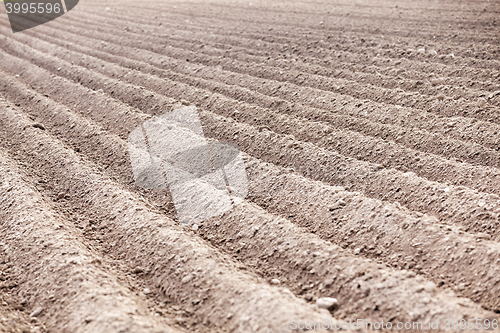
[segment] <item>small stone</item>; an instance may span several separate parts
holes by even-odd
[[[30,315],[30,317],[36,317],[40,315],[43,311],[43,308],[41,307],[39,307],[35,309]]]
[[[425,53],[426,49],[425,51],[425,48],[421,48],[417,49],[417,52],[421,53]]]
[[[343,200],[341,199],[339,200],[334,204],[328,207],[329,210],[332,211],[339,209],[345,206],[346,204],[347,203]]]
[[[500,90],[498,91],[496,91],[489,95],[488,98],[489,99],[491,99],[498,95],[500,95]]]
[[[333,279],[329,278],[330,279],[326,279],[324,282],[324,286],[327,288],[331,287],[333,285],[334,281]]]
[[[43,124],[39,123],[36,123],[32,125],[34,128],[39,128],[37,129],[45,130],[45,128]]]
[[[252,228],[254,236],[259,230],[259,227],[257,226],[255,226]]]
[[[258,126],[258,131],[260,132],[267,131],[271,132],[271,131],[270,127],[266,126]]]
[[[273,285],[278,285],[280,284],[280,280],[279,280],[275,278],[273,279],[269,282]]]
[[[187,283],[192,280],[193,276],[192,275],[188,275],[184,277],[181,281],[182,285],[183,284]]]
[[[337,299],[333,298],[326,297],[322,298],[319,298],[316,302],[317,306],[320,308],[326,309],[330,311],[332,311],[338,308],[338,303]]]
[[[194,225],[190,228],[194,231],[197,231],[199,228],[197,224],[192,224]]]
[[[305,300],[310,301],[314,300],[313,299],[313,296],[310,294],[305,295]]]
[[[434,56],[437,55],[437,51],[433,50],[431,50],[430,49],[429,54]]]
[[[137,274],[139,274],[143,272],[144,271],[141,267],[137,266],[139,267],[135,267],[132,272],[132,273]]]
[[[476,236],[477,239],[480,240],[491,240],[491,236],[489,234],[483,233],[478,233]]]

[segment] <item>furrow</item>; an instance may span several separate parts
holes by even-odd
[[[116,257],[132,265],[142,267],[152,286],[159,289],[171,302],[179,303],[196,315],[195,319],[210,327],[223,328],[236,332],[288,332],[290,319],[301,321],[320,321],[325,318],[333,320],[326,310],[320,310],[296,298],[286,289],[268,286],[254,276],[238,271],[236,264],[224,255],[175,225],[172,220],[151,210],[144,201],[98,173],[92,164],[83,160],[72,151],[44,132],[34,127],[26,116],[10,108],[6,108],[0,115],[0,123],[5,130],[0,134],[4,142],[8,142],[12,151],[23,151],[17,158],[32,162],[34,167],[53,181],[53,186],[67,194],[73,202],[102,228],[106,230],[103,241],[109,244]]]
[[[207,129],[207,135],[216,137],[220,140],[233,142],[253,156],[284,167],[290,167],[306,177],[333,185],[343,186],[349,190],[361,192],[370,197],[399,203],[413,210],[429,213],[438,217],[444,222],[463,226],[468,231],[485,232],[498,239],[499,209],[497,195],[481,193],[464,187],[449,186],[417,177],[413,172],[400,172],[393,169],[384,169],[378,165],[358,161],[318,147],[310,143],[297,140],[291,136],[278,134],[244,124],[237,124],[234,120],[210,113],[203,113],[202,118]],[[225,100],[212,98],[207,109],[220,110],[226,107]]]
[[[155,0],[151,2],[86,0],[61,17],[20,33],[11,33],[12,15],[0,15],[0,233],[0,332],[18,333],[81,332],[302,332],[362,319],[365,327],[349,325],[350,331],[393,331],[406,323],[426,329],[430,322],[439,322],[439,331],[463,332],[462,322],[496,326],[500,318],[500,43],[498,32],[500,6],[488,0],[474,2],[385,0],[379,2],[230,0],[202,1]],[[205,157],[198,149],[185,151],[178,143],[174,160],[160,158],[164,181],[154,190],[140,185],[151,175],[137,171],[163,142],[167,151],[179,133],[169,132],[174,137],[151,137],[150,129],[181,109],[195,111],[201,128],[190,139],[209,143],[210,164],[196,171],[183,186],[170,177],[171,167],[192,168]],[[227,145],[237,155],[238,172],[220,165]],[[142,128],[145,150],[140,159],[132,141]],[[320,306],[326,297],[336,299],[333,307]],[[227,186],[211,184],[218,174]],[[459,327],[446,329],[456,318]]]
[[[412,209],[437,215],[442,219],[452,221],[461,225],[466,225],[467,230],[488,233],[496,238],[498,231],[498,214],[500,210],[498,206],[498,196],[492,194],[478,193],[467,188],[444,185],[416,177],[414,173],[403,173],[392,169],[388,170],[376,165],[351,159],[305,142],[299,142],[292,137],[271,133],[265,135],[259,134],[261,142],[254,142],[248,136],[242,144],[237,136],[238,131],[245,132],[246,125],[229,123],[230,127],[220,130],[218,122],[223,121],[210,118],[206,125],[211,127],[209,131],[239,145],[249,154],[283,166],[297,168],[303,175],[335,185],[341,185],[353,190],[362,192],[371,197],[392,201],[398,201]],[[141,89],[137,86],[127,85],[81,68],[70,69],[67,65],[58,72],[67,74],[80,83],[94,89],[101,89],[131,105],[147,112],[151,110],[159,110],[170,102],[154,92]],[[222,96],[207,94],[201,97],[205,100],[203,107],[209,110],[218,110],[218,113],[231,114],[240,106]],[[196,89],[186,90],[162,84],[158,84],[155,90],[164,94],[177,94],[173,97],[180,99],[195,95]],[[141,85],[150,86],[152,77],[147,77],[147,80],[142,80]],[[137,81],[142,74],[135,74],[133,78],[123,78]],[[251,129],[246,135],[254,135]],[[269,146],[269,150],[261,148]],[[300,153],[304,146],[304,153]],[[312,159],[311,156],[320,156]]]
[[[416,172],[421,176],[437,181],[445,181],[457,186],[466,186],[482,191],[498,194],[496,169],[487,170],[455,163],[435,156],[431,156],[414,151],[402,149],[396,145],[382,141],[376,141],[348,131],[341,132],[323,124],[312,123],[300,118],[286,116],[240,103],[237,107],[240,111],[236,114],[234,112],[225,115],[247,123],[257,125],[266,124],[276,132],[286,134],[291,134],[300,140],[312,142],[324,148],[335,150],[345,155],[390,167],[404,168]],[[51,78],[47,74],[31,64],[3,54],[3,66],[9,67],[4,69],[22,76],[22,79],[33,86],[42,77]],[[206,91],[201,90],[198,94],[190,94],[196,96],[202,96],[190,101],[204,106]],[[146,79],[139,83],[153,89],[161,83]],[[223,87],[217,86],[211,90],[221,92],[231,95],[231,90]],[[53,87],[49,94],[60,94],[61,88]],[[232,97],[237,98],[246,92],[237,92]],[[204,85],[204,82],[190,82],[196,86]],[[291,131],[290,128],[300,128],[300,131]],[[142,83],[145,81],[150,81],[149,85]],[[93,68],[100,68],[105,65],[100,65]],[[188,86],[183,89],[192,89]],[[358,150],[361,145],[364,149]],[[127,75],[126,70],[122,75]],[[77,64],[84,65],[77,61]]]
[[[414,218],[405,216],[408,214],[399,212],[394,218],[399,226],[395,232],[385,232],[373,227],[361,217],[371,216],[375,225],[392,215],[385,206],[376,201],[359,197],[355,201],[347,194],[340,198],[334,194],[338,191],[330,191],[332,199],[325,195],[319,190],[312,193],[304,203],[290,201],[290,197],[299,197],[299,193],[308,193],[304,190],[312,185],[299,187],[293,192],[276,193],[272,196],[267,184],[287,184],[281,179],[274,179],[268,183],[266,173],[257,172],[257,166],[249,169],[251,180],[256,183],[252,187],[252,195],[255,201],[264,207],[273,206],[275,212],[286,212],[297,223],[306,223],[313,231],[324,235],[326,240],[334,237],[335,241],[354,248],[359,248],[375,256],[380,255],[388,261],[394,260],[395,255],[405,253],[403,249],[410,248],[415,244],[425,255],[419,255],[408,261],[408,255],[397,256],[395,266],[411,268],[417,267],[432,276],[435,280],[450,279],[445,283],[453,285],[454,281],[461,281],[463,272],[457,271],[458,275],[442,279],[440,267],[444,270],[448,269],[448,265],[441,266],[443,262],[440,256],[441,250],[437,249],[433,250],[432,246],[435,242],[434,238],[429,238],[431,234],[438,239],[447,239],[447,247],[454,248],[455,257],[452,264],[460,266],[470,261],[479,262],[480,257],[469,259],[468,251],[470,242],[475,238],[460,239],[458,235],[450,238],[449,232],[453,229],[443,231],[434,225],[436,221],[431,220],[421,236],[416,235],[421,226]],[[54,92],[64,86],[71,86],[71,82],[60,79],[61,83],[50,90],[44,89],[54,98],[61,99],[80,112],[104,122],[104,126],[122,137],[127,137],[122,128],[136,126],[138,121],[145,118],[139,114],[135,117],[127,110],[127,118],[113,111],[113,117],[101,118],[101,105],[110,105],[106,97],[99,94],[94,94],[81,87],[75,91],[75,95],[66,97],[61,93]],[[41,104],[33,115],[44,115],[43,122],[55,122],[54,126],[58,127],[66,125],[64,129],[57,131],[62,134],[77,131],[77,136],[84,139],[75,148],[93,153],[95,146],[105,141],[106,135],[100,134],[100,130],[94,130],[95,134],[86,132],[85,122],[81,125],[75,128],[75,120],[68,116],[59,115],[55,117],[50,111],[46,116],[44,110],[58,109],[54,105],[46,104]],[[102,152],[96,152],[94,158],[101,164],[108,163],[106,170],[122,176],[122,183],[132,183],[130,167],[122,162],[128,158],[123,143],[114,142],[103,148]],[[10,94],[15,102],[37,98],[30,94],[23,96],[21,88],[15,89],[16,84],[12,82],[6,82],[5,86],[10,88]],[[366,230],[372,229],[376,230],[355,241],[350,240],[351,230],[359,229],[359,224],[365,225]],[[480,286],[484,286],[486,290],[491,290],[490,284],[494,280],[495,272],[491,271],[493,276],[481,274],[485,271],[478,271],[486,280],[474,280],[473,286],[477,289],[476,283]],[[325,210],[341,201],[348,202],[347,207],[340,206],[334,209],[334,213],[330,212],[325,214]],[[85,100],[90,101],[82,104],[76,101],[73,96],[88,96]],[[437,263],[430,272],[425,269],[431,260]],[[156,206],[162,207],[161,198],[154,195],[149,200],[159,201]],[[117,119],[121,119],[122,127],[113,127]],[[325,197],[325,203],[318,206],[317,201],[321,197]],[[358,204],[363,200],[369,201],[368,207]],[[409,232],[396,237],[397,232],[403,232],[407,228]],[[387,244],[394,244],[394,249],[387,250]],[[457,244],[467,244],[461,249],[456,248]],[[106,162],[106,157],[115,156],[110,161]],[[488,252],[488,247],[478,253]],[[394,241],[402,238],[403,243]],[[325,224],[318,225],[318,220]],[[476,300],[481,296],[476,293]],[[117,169],[123,169],[123,171],[112,171]],[[389,224],[394,223],[390,217]],[[476,276],[474,271],[470,276]],[[480,235],[476,237],[485,237],[485,235]],[[406,254],[413,254],[413,250]],[[347,222],[352,220],[353,225]],[[264,189],[261,193],[258,189]],[[85,147],[80,146],[85,143]]]
[[[386,49],[391,44],[377,44],[368,37],[353,36],[351,39],[339,38],[335,35],[328,35],[325,42],[322,36],[317,37],[313,48],[309,47],[312,37],[303,38],[308,41],[305,48],[300,40],[289,38],[289,32],[276,32],[272,35],[264,35],[253,38],[243,28],[236,31],[226,29],[213,24],[195,25],[199,23],[190,21],[188,25],[183,26],[179,25],[179,21],[175,19],[166,20],[166,12],[154,17],[162,22],[158,25],[151,25],[149,20],[145,22],[153,34],[158,37],[164,37],[166,42],[170,44],[180,35],[185,36],[182,40],[198,46],[204,45],[210,40],[214,40],[214,46],[229,51],[238,51],[253,54],[259,51],[265,53],[273,49],[282,54],[292,53],[296,56],[300,56],[308,62],[313,61],[319,65],[331,68],[342,64],[341,70],[349,69],[351,73],[362,72],[380,75],[381,73],[393,76],[403,77],[411,81],[428,79],[432,73],[436,74],[450,87],[456,86],[473,87],[471,91],[485,91],[493,92],[499,90],[500,86],[496,81],[478,81],[478,77],[483,77],[479,72],[467,73],[467,77],[460,77],[452,76],[469,70],[469,68],[451,72],[449,64],[439,66],[425,63],[416,62],[410,59],[400,58],[389,58]],[[136,28],[135,24],[130,24],[130,17],[125,13],[120,13],[121,23],[126,18],[128,24],[124,31],[143,33],[143,28]],[[204,33],[199,41],[193,40],[193,30]],[[372,53],[367,54],[367,50],[372,45],[380,46]],[[100,12],[88,12],[101,18]],[[354,68],[354,63],[363,66]],[[144,21],[140,22],[144,28]]]
[[[413,127],[425,130],[457,140],[474,142],[496,150],[500,147],[500,127],[498,117],[498,113],[489,107],[479,107],[480,117],[486,121],[476,119],[477,114],[466,114],[456,113],[457,108],[447,98],[446,105],[455,111],[447,113],[441,107],[437,113],[418,109],[411,107],[401,107],[364,99],[360,99],[342,95],[341,91],[335,93],[335,89],[346,89],[341,85],[330,85],[338,88],[332,89],[323,89],[313,84],[303,84],[311,78],[302,74],[292,75],[290,71],[268,66],[258,66],[220,57],[206,56],[190,51],[161,46],[157,44],[136,39],[131,40],[120,38],[104,33],[93,33],[98,35],[100,40],[106,40],[111,46],[101,42],[100,48],[130,47],[135,48],[142,45],[141,49],[152,52],[148,58],[166,55],[179,59],[190,59],[189,63],[196,62],[213,68],[214,73],[219,73],[219,67],[229,72],[233,71],[243,75],[250,75],[248,87],[263,93],[293,101],[297,100],[308,105],[367,119],[377,122],[392,124],[405,127]],[[427,103],[425,110],[431,105],[438,106],[440,102],[436,97]],[[65,26],[66,31],[82,34],[82,30]],[[389,91],[388,95],[398,95],[398,89]],[[409,95],[415,101],[413,93],[404,93]],[[302,94],[296,94],[298,88]],[[461,152],[460,148],[454,151]],[[164,64],[166,59],[162,59]],[[272,89],[267,88],[272,85]]]
[[[244,263],[270,278],[278,278],[297,294],[305,294],[308,299],[314,300],[322,295],[338,297],[343,305],[339,315],[376,316],[376,307],[386,316],[392,312],[398,320],[412,320],[418,318],[443,319],[455,312],[478,311],[473,305],[457,300],[447,291],[439,292],[434,285],[411,273],[388,271],[347,254],[341,249],[299,230],[284,219],[278,219],[247,203],[242,203],[227,215],[204,222],[200,232],[209,240],[218,244],[225,244],[225,248]],[[52,132],[64,137],[64,141],[91,157],[96,164],[105,166],[107,173],[124,184],[129,184],[132,172],[128,163],[120,163],[127,158],[126,143],[119,138],[127,134],[113,127],[115,116],[121,118],[117,113],[109,114],[104,125],[120,136],[115,137],[106,133],[95,124],[90,123],[66,110],[65,106],[57,105],[49,100],[30,111]],[[280,193],[272,200],[262,190],[272,184],[295,184],[298,188],[285,191],[288,198],[310,192],[309,188],[315,188],[310,195],[323,198],[332,205],[342,197],[349,202],[348,207],[341,207],[342,214],[349,210],[359,217],[365,215],[366,205],[361,210],[351,203],[353,194],[338,189],[318,190],[321,185],[291,174],[284,173],[247,156],[247,170],[250,174],[251,196],[266,207],[271,200],[274,205],[283,199]],[[386,223],[392,224],[394,220],[401,223],[418,224],[420,220],[392,206],[388,207],[356,195],[359,201],[367,201],[371,203],[370,211],[380,212],[374,223],[378,224],[388,211],[395,212],[395,216]],[[318,231],[318,225],[310,222],[311,210],[320,208],[312,205],[308,195],[305,201],[297,205],[309,207],[306,215],[289,210],[300,219],[305,217],[308,222],[303,226],[310,230]],[[95,96],[94,107],[74,105],[81,112],[87,112],[91,116],[99,116],[98,106],[105,97]],[[423,296],[422,292],[430,292],[429,297],[435,300],[436,308],[430,308],[425,301],[421,307],[417,306]],[[145,196],[160,209],[164,204],[164,199],[152,193]],[[428,232],[440,237],[440,232],[431,226],[435,221],[424,217]],[[25,89],[15,89],[20,84],[10,81],[11,96],[20,96]],[[475,238],[461,238],[456,232],[451,235],[450,245],[454,247],[455,238],[467,244]],[[17,100],[43,99],[42,95],[30,93]],[[366,286],[357,291],[359,282],[370,280],[370,285],[377,284],[375,290]],[[495,252],[495,245],[479,246],[481,251]],[[488,278],[487,286],[494,284],[495,273],[490,271]],[[416,289],[416,299],[409,299],[406,291]],[[82,87],[77,95],[84,96],[85,91],[89,97],[93,94]],[[131,115],[125,127],[135,125],[134,115]],[[396,301],[379,302],[388,294]],[[427,235],[420,237],[427,242],[422,248],[432,244]],[[323,239],[332,239],[332,234],[321,233]],[[277,177],[277,173],[289,178],[284,182]],[[488,301],[482,303],[495,309],[495,304]],[[466,254],[467,247],[455,251]],[[278,179],[269,182],[270,175]],[[395,247],[397,254],[403,246]],[[312,279],[318,283],[305,284]],[[315,259],[311,264],[310,252]],[[142,119],[141,114],[136,114],[137,119]],[[286,247],[275,251],[282,244]],[[309,271],[306,275],[296,272]],[[20,105],[28,110],[29,105]],[[311,217],[316,218],[320,217],[313,213]],[[490,255],[489,260],[494,260],[494,255]],[[490,298],[482,293],[481,298]],[[382,257],[386,258],[389,253],[385,253]],[[413,241],[419,241],[418,235]],[[265,260],[256,261],[257,257]],[[337,267],[332,271],[327,268]]]
[[[88,66],[88,62],[83,59],[78,62],[79,54],[83,53],[110,62],[114,62],[131,69],[139,69],[143,72],[165,78],[175,80],[221,93],[227,96],[268,108],[324,122],[333,127],[334,131],[348,129],[369,136],[379,137],[384,140],[390,140],[407,147],[425,152],[484,166],[498,167],[500,163],[500,157],[497,152],[481,146],[452,139],[445,137],[441,134],[433,134],[415,129],[406,129],[399,126],[373,123],[366,119],[351,116],[347,110],[347,115],[330,112],[323,103],[320,109],[299,103],[290,101],[308,99],[326,101],[316,91],[310,91],[304,92],[305,98],[298,98],[291,93],[297,88],[289,87],[284,88],[266,80],[265,84],[257,84],[253,78],[235,73],[218,70],[216,72],[224,75],[217,83],[213,83],[214,69],[203,66],[192,65],[186,66],[185,62],[170,58],[166,61],[165,57],[124,49],[117,50],[106,46],[100,48],[110,53],[90,49],[70,43],[70,45],[43,35],[43,40],[48,40],[52,43],[66,48],[62,50],[51,48],[53,54],[82,66]],[[390,167],[397,165],[401,167],[418,170],[422,169],[420,160],[426,157],[414,157],[415,153],[410,153],[411,157],[401,164],[391,164],[392,159],[387,160],[383,163]],[[437,118],[441,125],[441,131],[448,133],[455,132],[455,136],[462,132],[454,130],[455,126],[460,130],[464,126],[463,122],[457,126],[456,121],[452,124],[448,121]],[[352,99],[351,102],[339,101],[332,107],[336,110],[347,108],[352,110],[358,108],[360,102]],[[359,112],[372,108],[372,105],[362,105]],[[266,93],[266,95],[243,88],[239,88],[238,85]],[[131,60],[124,55],[135,54],[135,60]],[[84,44],[84,37],[78,36],[79,44]],[[68,54],[68,50],[76,50],[77,54]],[[363,158],[363,154],[357,154],[357,158]],[[431,121],[435,123],[436,117],[431,117]],[[197,79],[197,77],[205,78],[209,81]],[[481,190],[490,191],[483,186]],[[466,122],[465,126],[470,126],[470,122]],[[477,185],[474,179],[472,187]],[[141,62],[148,58],[148,63]],[[466,187],[471,184],[461,183]],[[96,41],[88,41],[89,45]],[[279,97],[269,97],[277,94]],[[406,119],[412,117],[406,114]],[[222,85],[219,81],[230,86]],[[465,179],[475,178],[466,176]],[[413,123],[418,122],[414,118]],[[429,118],[427,114],[423,117]]]
[[[348,256],[336,246],[329,246],[310,235],[301,235],[294,230],[297,228],[284,219],[278,219],[250,206],[241,205],[237,209],[226,214],[222,220],[212,219],[204,222],[201,233],[215,244],[225,248],[248,266],[264,271],[268,276],[292,285],[293,291],[313,300],[323,296],[336,297],[343,306],[334,314],[342,318],[359,318],[364,316],[379,319],[396,317],[397,321],[424,319],[424,321],[440,319],[444,320],[447,316],[468,311],[477,308],[466,301],[456,299],[454,294],[447,291],[437,292],[436,285],[409,271],[388,272],[378,269],[368,260]],[[428,299],[434,301],[436,306],[431,308],[419,293],[425,291],[431,292]],[[495,309],[497,305],[484,303],[486,307],[491,306]],[[493,314],[485,315],[492,319],[497,317]],[[493,285],[494,281],[488,280],[489,285]],[[465,309],[456,303],[465,305]],[[499,252],[494,250],[500,259]]]
[[[271,50],[273,57],[273,64],[277,67],[286,69],[292,67],[308,73],[366,83],[371,85],[394,89],[397,88],[426,95],[460,96],[466,100],[477,101],[482,97],[500,89],[500,85],[490,83],[489,91],[477,89],[470,89],[470,80],[462,81],[460,88],[445,84],[448,78],[429,73],[425,76],[410,71],[412,77],[408,80],[403,80],[400,75],[410,69],[395,64],[391,66],[382,68],[372,65],[368,68],[358,69],[355,64],[359,64],[361,54],[354,54],[355,58],[351,58],[349,62],[339,61],[338,50],[329,51],[320,58],[314,57],[319,52],[324,52],[325,42],[318,42],[315,46],[315,53],[299,58],[296,52],[291,52],[300,47],[300,44],[283,44],[261,40],[257,41],[246,38],[240,34],[237,38],[215,32],[207,27],[194,27],[190,25],[188,30],[184,31],[175,24],[166,22],[162,19],[162,26],[151,25],[149,21],[142,20],[140,25],[136,24],[130,28],[126,29],[127,33],[137,36],[141,39],[153,36],[158,43],[158,37],[167,35],[165,29],[169,26],[168,37],[164,40],[170,45],[214,56],[224,56],[243,60],[247,57],[258,56],[257,63],[268,59]],[[96,15],[100,22],[100,27],[116,28],[117,25],[123,24],[123,16],[118,20],[94,14],[89,18],[93,19]],[[493,97],[488,103],[499,106]],[[71,22],[84,22],[80,19],[76,18]],[[131,17],[126,17],[129,21]]]
[[[316,21],[306,26],[297,26],[296,22],[292,25],[284,25],[275,18],[270,19],[267,23],[254,17],[252,21],[243,20],[246,24],[242,24],[241,17],[239,23],[247,29],[236,27],[243,36],[259,40],[266,40],[284,43],[301,37],[305,46],[311,46],[311,40],[325,40],[337,42],[337,47],[347,48],[362,37],[370,41],[365,47],[368,54],[389,53],[395,57],[401,57],[400,51],[406,51],[401,54],[412,58],[439,64],[448,62],[442,57],[430,57],[426,54],[416,52],[419,45],[424,45],[430,49],[434,49],[440,54],[448,54],[453,51],[457,57],[452,59],[459,65],[465,65],[474,69],[493,68],[499,65],[493,54],[478,50],[474,47],[466,47],[461,43],[453,43],[443,47],[446,42],[444,38],[433,40],[426,38],[417,40],[399,36],[393,36],[381,38],[366,31],[346,30],[343,26],[335,26],[337,22],[329,22],[328,18],[324,18],[324,25],[318,25]],[[214,26],[223,28],[232,25],[233,19],[223,12],[225,8],[217,8],[222,11],[212,16],[206,14],[207,9],[211,9],[209,5],[203,7],[204,14],[190,7],[183,10],[174,10],[177,17],[182,16],[186,18],[183,22],[179,20],[177,24],[186,22],[190,25]],[[162,13],[145,11],[143,15],[138,14],[144,18],[153,16],[157,19],[167,17]],[[130,17],[128,13],[118,9],[104,15],[108,18],[114,15],[118,14]],[[498,52],[498,47],[482,43],[491,53]],[[87,10],[99,14],[103,13],[97,6],[93,6]],[[133,24],[140,22],[142,18],[132,17]],[[309,49],[305,48],[302,52],[315,53]],[[356,48],[361,49],[359,43]],[[196,20],[191,19],[196,15]],[[389,36],[393,33],[388,31]]]
[[[469,103],[459,96],[455,99],[450,97],[421,95],[415,92],[410,93],[395,89],[388,89],[377,87],[371,85],[313,73],[304,72],[303,68],[308,68],[312,65],[295,65],[293,62],[289,64],[262,57],[246,56],[241,59],[233,59],[221,56],[208,55],[203,52],[210,47],[204,47],[196,52],[184,50],[185,56],[191,62],[214,66],[220,66],[224,69],[247,74],[264,79],[273,79],[278,81],[291,83],[307,87],[373,101],[374,102],[383,102],[389,105],[404,106],[427,111],[437,115],[451,117],[458,116],[476,118],[486,121],[500,122],[498,118],[498,107],[487,104],[483,107],[478,103]],[[113,27],[100,27],[96,25],[91,30],[94,36],[98,35],[100,40],[127,46],[149,50],[162,54],[173,51],[156,41],[154,37],[143,35],[134,38],[118,37],[120,35],[128,35],[123,30]],[[65,25],[65,30],[75,31],[79,34],[87,35],[88,24],[83,23],[79,24],[73,22],[70,26]],[[495,94],[491,94],[491,98],[496,98]],[[296,69],[291,66],[302,66]],[[275,67],[280,65],[284,67]]]
[[[268,21],[262,21],[262,12],[260,12],[258,18],[252,18],[251,23],[248,19],[242,21],[248,24],[243,25],[247,27],[258,26],[262,30],[254,33],[254,39],[271,40],[276,39],[276,32],[286,36],[280,38],[285,39],[287,37],[285,32],[291,33],[292,36],[302,36],[309,39],[314,38],[318,40],[328,40],[333,36],[334,38],[340,35],[342,44],[348,43],[357,37],[361,36],[378,43],[387,43],[387,38],[380,38],[378,33],[374,35],[369,31],[365,31],[355,30],[345,31],[344,26],[338,22],[325,22],[329,26],[319,25],[315,22],[304,26],[297,25],[297,21],[292,25],[282,23],[274,17]],[[498,61],[494,60],[478,59],[480,52],[468,49],[459,43],[453,43],[453,46],[442,47],[443,40],[437,41],[426,39],[428,46],[442,53],[452,50],[456,53],[459,65],[464,64],[470,67],[491,68],[491,65],[498,66]],[[223,8],[219,7],[217,14],[207,15],[207,10],[212,8],[204,5],[203,12],[193,10],[192,4],[183,10],[175,10],[175,14],[185,16],[187,20],[195,15],[197,19],[195,23],[202,22],[206,24],[218,26],[232,24],[233,20],[229,13],[225,14]],[[398,45],[395,43],[389,44],[393,47],[399,47],[406,51],[407,48],[417,45],[422,42],[420,37],[418,41],[413,38],[408,38],[405,36],[393,36],[392,41],[404,39],[408,40]],[[374,43],[375,48],[370,44],[365,48],[375,54],[388,48],[382,47],[377,48],[378,45]],[[149,16],[154,15],[158,17],[158,12],[151,7],[143,9],[149,10]],[[127,15],[128,13],[118,9],[111,12],[116,14]],[[414,49],[413,58],[425,58]],[[95,13],[98,6],[91,6],[90,10]],[[438,58],[433,61],[437,63],[443,63],[442,59]],[[384,35],[391,35],[395,31],[386,31]],[[273,31],[274,35],[269,35],[270,28]],[[133,21],[138,22],[139,18],[134,18]],[[475,58],[470,56],[475,53]],[[240,17],[238,23],[242,23]],[[349,18],[348,22],[354,18]],[[265,12],[269,11],[268,7]],[[419,30],[423,27],[419,26]],[[109,12],[107,16],[109,19]]]
[[[150,314],[145,305],[113,276],[107,270],[100,256],[88,250],[88,246],[80,239],[78,230],[55,212],[33,186],[24,181],[27,177],[21,175],[22,171],[1,151],[0,156],[0,171],[3,175],[0,190],[0,213],[3,238],[0,251],[5,265],[15,265],[14,276],[18,283],[19,297],[23,297],[25,306],[32,317],[39,317],[49,329],[63,332],[70,326],[73,332],[122,332],[126,329],[136,332],[179,332],[179,330],[171,328]],[[2,100],[0,106],[2,115],[8,114],[8,105]]]

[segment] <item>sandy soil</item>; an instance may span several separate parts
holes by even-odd
[[[306,2],[218,0],[210,1],[157,1],[147,2],[87,0],[56,21],[13,35],[3,8],[0,4],[0,242],[0,332],[291,332],[290,321],[346,321],[360,319],[382,322],[439,322],[442,332],[465,331],[460,329],[444,329],[446,319],[500,320],[500,63],[499,4],[494,1],[364,1]],[[146,121],[186,105],[196,106],[207,140],[233,143],[241,149],[248,179],[248,194],[244,201],[225,213],[204,221],[195,228],[180,225],[170,191],[165,189],[147,190],[136,185],[126,141],[132,131]],[[325,297],[337,298],[339,304],[329,310],[318,308],[317,301]]]

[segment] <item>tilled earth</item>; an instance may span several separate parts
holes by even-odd
[[[444,328],[445,319],[500,319],[500,4],[496,1],[359,1],[305,2],[219,0],[215,1],[108,1],[86,0],[61,19],[13,35],[2,5],[0,21],[0,332],[291,332],[290,321],[302,322],[366,320],[395,323],[440,321],[439,331],[464,331]],[[126,140],[133,129],[155,116],[161,115],[185,105],[197,106],[206,138],[236,144],[242,151],[248,177],[248,197],[230,211],[202,222],[198,229],[180,226],[169,190],[145,190],[135,184]],[[334,296],[339,305],[329,311],[316,306],[317,299]]]

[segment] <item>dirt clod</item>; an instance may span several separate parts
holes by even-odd
[[[317,299],[316,303],[319,308],[326,309],[330,311],[333,311],[337,309],[339,305],[337,299],[334,298],[324,297],[322,298]]]

